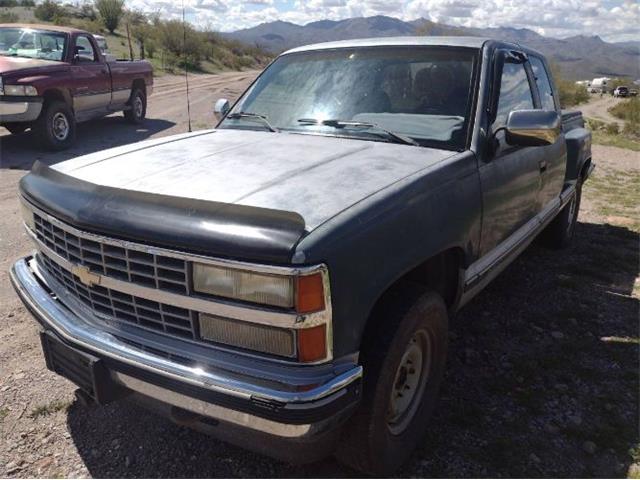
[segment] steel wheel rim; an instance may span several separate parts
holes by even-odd
[[[140,96],[138,94],[135,98],[134,103],[134,113],[137,119],[142,117],[143,107],[143,102]]]
[[[428,382],[431,366],[431,338],[425,330],[418,330],[411,338],[406,347],[395,375],[386,415],[387,426],[392,434],[397,435],[402,433],[411,422],[420,404],[425,387]]]
[[[65,114],[61,112],[57,112],[53,117],[52,122],[52,132],[55,138],[60,141],[64,141],[68,137],[70,128],[68,119]]]

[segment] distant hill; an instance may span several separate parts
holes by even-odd
[[[280,21],[260,24],[254,27],[224,34],[225,36],[247,43],[260,46],[274,53],[278,53],[287,49],[307,44],[330,41],[360,38],[420,35],[453,35],[489,37],[524,44],[541,52],[558,64],[564,76],[569,79],[576,80],[607,76],[611,77],[626,76],[635,79],[640,78],[640,42],[607,43],[597,36],[577,36],[561,39],[542,36],[531,30],[502,27],[498,28],[468,28],[436,23],[423,19],[406,22],[392,17],[382,16],[354,18],[337,21],[327,20],[313,22],[303,26],[288,22]]]

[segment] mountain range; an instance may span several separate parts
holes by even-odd
[[[580,80],[606,76],[611,77],[625,76],[634,79],[640,78],[640,41],[609,43],[596,36],[576,36],[560,39],[543,36],[531,30],[505,27],[493,28],[467,28],[432,22],[423,18],[407,22],[389,16],[373,16],[375,17],[353,18],[338,21],[323,20],[301,25],[283,21],[263,23],[254,27],[223,34],[226,36],[247,43],[260,46],[276,54],[288,49],[302,45],[329,41],[362,38],[421,35],[434,35],[479,36],[520,43],[541,52],[558,65],[564,77],[571,80]]]

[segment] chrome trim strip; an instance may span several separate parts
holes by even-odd
[[[463,306],[509,265],[508,259],[517,257],[536,237],[539,232],[550,223],[575,194],[575,185],[571,185],[562,192],[558,197],[553,200],[538,214],[522,226],[501,243],[466,269],[464,282],[465,290],[460,301],[460,307]]]
[[[335,376],[328,382],[307,391],[283,391],[227,377],[214,371],[206,371],[201,368],[186,366],[135,348],[121,341],[114,336],[89,324],[66,308],[45,290],[33,273],[26,259],[21,259],[12,266],[10,273],[10,278],[20,298],[44,325],[53,330],[64,339],[72,344],[138,368],[186,383],[210,390],[242,398],[257,398],[286,403],[303,403],[319,400],[337,392],[362,376],[362,367],[358,365],[343,373]]]
[[[298,329],[326,323],[323,315],[311,314],[306,316],[290,313],[274,311],[257,308],[249,308],[196,297],[183,295],[140,285],[100,274],[92,273],[95,279],[94,283],[103,287],[153,301],[195,311],[237,320],[283,328]],[[73,273],[75,265],[55,252],[39,240],[32,231],[27,230],[38,249],[54,262],[64,269]]]
[[[295,268],[257,264],[236,261],[215,259],[203,256],[187,254],[176,251],[158,248],[84,232],[68,225],[34,206],[22,197],[21,200],[26,207],[56,226],[78,237],[96,242],[142,252],[227,268],[253,272],[290,276],[322,273],[325,299],[325,310],[308,314],[299,314],[295,312],[278,311],[256,305],[249,307],[233,303],[232,299],[226,300],[182,295],[139,285],[100,274],[95,273],[101,286],[154,301],[188,309],[243,321],[279,327],[296,329],[307,328],[327,323],[327,346],[332,349],[331,323],[332,315],[330,284],[326,265]],[[32,230],[26,227],[28,233],[41,251],[45,252],[50,259],[71,273],[75,265],[52,250],[40,241]],[[330,350],[323,362],[333,358]]]
[[[310,436],[315,429],[313,424],[303,424],[299,425],[285,424],[230,409],[181,394],[140,380],[118,372],[112,372],[113,380],[131,390],[141,394],[200,415],[236,425],[253,430],[267,433],[287,438],[297,438]]]

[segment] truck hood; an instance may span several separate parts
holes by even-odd
[[[395,144],[312,135],[221,129],[153,140],[96,153],[61,163],[52,168],[60,172],[92,184],[139,192],[299,213],[304,220],[306,232],[310,231],[352,205],[419,170],[427,167],[452,155],[449,151]]]
[[[35,59],[20,57],[0,56],[0,74],[7,74],[25,70],[40,69],[47,69],[45,70],[55,69],[59,67],[65,67],[67,64],[60,62],[41,59]]]

